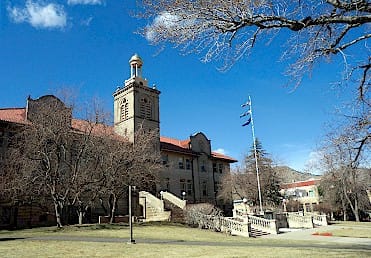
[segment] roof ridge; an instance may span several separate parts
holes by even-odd
[[[27,109],[24,107],[11,107],[9,108],[0,108],[0,110],[10,110],[23,109]]]

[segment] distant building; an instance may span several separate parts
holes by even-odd
[[[314,178],[303,181],[299,181],[291,183],[282,184],[280,193],[284,196],[284,200],[286,203],[292,201],[297,201],[304,206],[307,211],[313,211],[313,205],[320,204],[320,198],[318,190],[318,185],[321,179],[312,179]]]

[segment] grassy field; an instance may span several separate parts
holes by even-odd
[[[331,232],[333,236],[344,237],[352,237],[367,238],[371,238],[371,223],[369,222],[337,222],[332,225],[335,225],[340,228],[333,230],[328,231]]]
[[[70,226],[59,230],[53,227],[11,231],[0,231],[0,257],[149,257],[153,258],[158,257],[296,257],[300,256],[321,257],[345,257],[371,257],[371,251],[346,245],[336,244],[326,244],[313,242],[280,240],[264,238],[259,239],[230,236],[225,234],[190,228],[182,225],[150,223],[152,224],[134,225],[134,238],[138,240],[136,245],[127,244],[130,229],[125,225],[92,225],[80,227]],[[108,242],[95,242],[98,237],[100,241],[105,240]],[[44,240],[48,236],[52,240]],[[41,237],[44,239],[36,239]],[[114,238],[116,242],[111,239]]]

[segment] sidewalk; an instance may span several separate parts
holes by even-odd
[[[371,246],[371,238],[362,238],[346,237],[324,236],[317,235],[313,235],[313,233],[318,232],[328,232],[332,230],[342,228],[342,226],[332,225],[328,225],[330,226],[325,226],[318,228],[298,230],[279,234],[277,235],[267,235],[263,238],[281,239],[294,240],[304,240],[324,242],[338,243],[347,244],[352,244],[367,245]],[[370,232],[371,235],[371,229]]]

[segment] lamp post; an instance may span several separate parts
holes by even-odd
[[[160,197],[162,201],[163,199],[163,193],[165,192],[161,191],[160,192]]]
[[[246,208],[247,204],[247,200],[248,202],[247,198],[243,198],[243,201],[242,199],[244,206],[245,210],[245,214],[244,215],[246,219],[248,218],[247,213],[247,206]]]
[[[184,191],[183,190],[182,195],[183,200],[185,200],[185,198],[186,192]]]
[[[129,222],[130,234],[130,238],[128,243],[131,244],[135,244],[135,240],[133,238],[133,231],[132,214],[132,188],[135,189],[135,186],[133,186],[129,185],[129,191],[128,189],[129,199],[129,204],[128,202],[129,210]]]

